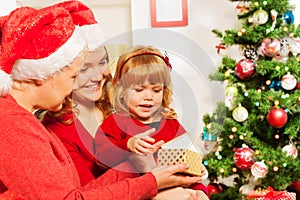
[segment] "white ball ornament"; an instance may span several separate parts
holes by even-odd
[[[240,106],[237,107],[233,110],[232,115],[235,121],[240,122],[244,122],[248,117],[248,112],[246,108],[240,105]]]
[[[255,162],[251,167],[251,172],[253,176],[257,178],[261,178],[265,177],[268,172],[268,169],[266,165],[263,161],[259,162]]]
[[[297,84],[297,80],[296,80],[295,76],[294,76],[289,73],[287,75],[283,76],[281,80],[281,84],[282,88],[284,88],[286,90],[291,90],[295,88]]]
[[[289,144],[289,145],[284,146],[282,150],[282,151],[287,153],[288,156],[293,156],[293,158],[296,158],[298,154],[297,149],[293,144]]]
[[[256,11],[253,14],[252,19],[253,17],[253,22],[256,24],[260,25],[265,24],[268,20],[269,16],[268,18],[268,13],[264,10],[262,9],[260,9]]]

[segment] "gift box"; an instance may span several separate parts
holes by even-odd
[[[262,200],[296,200],[296,193],[284,191],[275,191],[272,187],[268,187],[267,189],[261,191],[257,191],[249,192],[247,195],[247,199]]]
[[[187,132],[186,133],[181,135],[170,141],[166,143],[162,146],[162,149],[159,149],[158,154],[157,162],[159,166],[164,166],[185,163],[189,164],[189,169],[184,173],[191,175],[202,176],[201,172],[205,170],[203,165],[202,162],[203,154],[196,144],[194,142],[193,135],[192,135]]]
[[[200,176],[202,175],[203,168],[202,161],[202,155],[197,152],[187,149],[159,149],[158,152],[158,159],[157,161],[159,166],[164,166],[185,163],[189,164],[189,169],[185,171],[186,174]]]

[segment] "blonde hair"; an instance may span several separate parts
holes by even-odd
[[[127,107],[123,100],[122,95],[125,90],[133,85],[138,84],[138,85],[142,84],[147,80],[151,83],[159,83],[163,84],[163,93],[162,108],[159,113],[167,119],[174,119],[178,117],[174,109],[170,108],[170,104],[172,100],[172,85],[170,71],[170,66],[167,59],[161,53],[156,47],[148,46],[136,45],[129,49],[123,54],[119,58],[117,63],[116,70],[112,83],[111,89],[109,95],[114,111],[119,113],[131,115],[130,114]]]
[[[63,103],[63,107],[60,111],[56,112],[48,112],[50,116],[54,118],[61,123],[66,125],[71,124],[75,120],[79,113],[79,109],[76,108],[77,104],[73,102],[71,98],[72,94],[69,95],[69,96],[65,98],[65,102]],[[98,109],[102,111],[104,119],[112,112],[112,108],[111,103],[109,99],[109,91],[112,80],[112,75],[110,74],[102,78],[106,78],[106,81],[103,86],[102,90],[102,94],[99,100],[96,101],[95,104]],[[73,112],[75,113],[75,117],[70,119],[71,118],[65,119],[63,116],[67,114]],[[107,55],[107,63],[109,63],[109,58]],[[105,46],[104,48],[107,54],[107,50]]]

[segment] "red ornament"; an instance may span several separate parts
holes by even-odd
[[[250,169],[253,163],[253,153],[254,153],[252,149],[248,148],[238,148],[234,154],[234,162],[237,167],[243,170],[247,170]]]
[[[235,73],[238,78],[242,80],[247,80],[251,79],[255,72],[255,66],[252,60],[250,59],[242,59],[236,64],[235,69]]]
[[[272,108],[267,115],[266,118],[268,122],[272,127],[277,128],[281,128],[287,123],[288,117],[288,116],[284,109],[280,108]]]
[[[297,82],[296,89],[299,90],[300,90],[300,81],[298,84]]]
[[[298,192],[300,192],[300,181],[292,181],[291,187]]]
[[[222,186],[220,184],[214,183],[210,183],[207,187],[209,193],[212,194],[221,193],[223,190]]]

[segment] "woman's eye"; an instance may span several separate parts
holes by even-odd
[[[80,72],[84,72],[89,68],[86,67],[84,67],[80,69]]]
[[[101,61],[100,61],[99,65],[103,65],[107,64],[107,61],[105,60]]]
[[[133,89],[137,92],[140,92],[144,89],[138,88]]]

